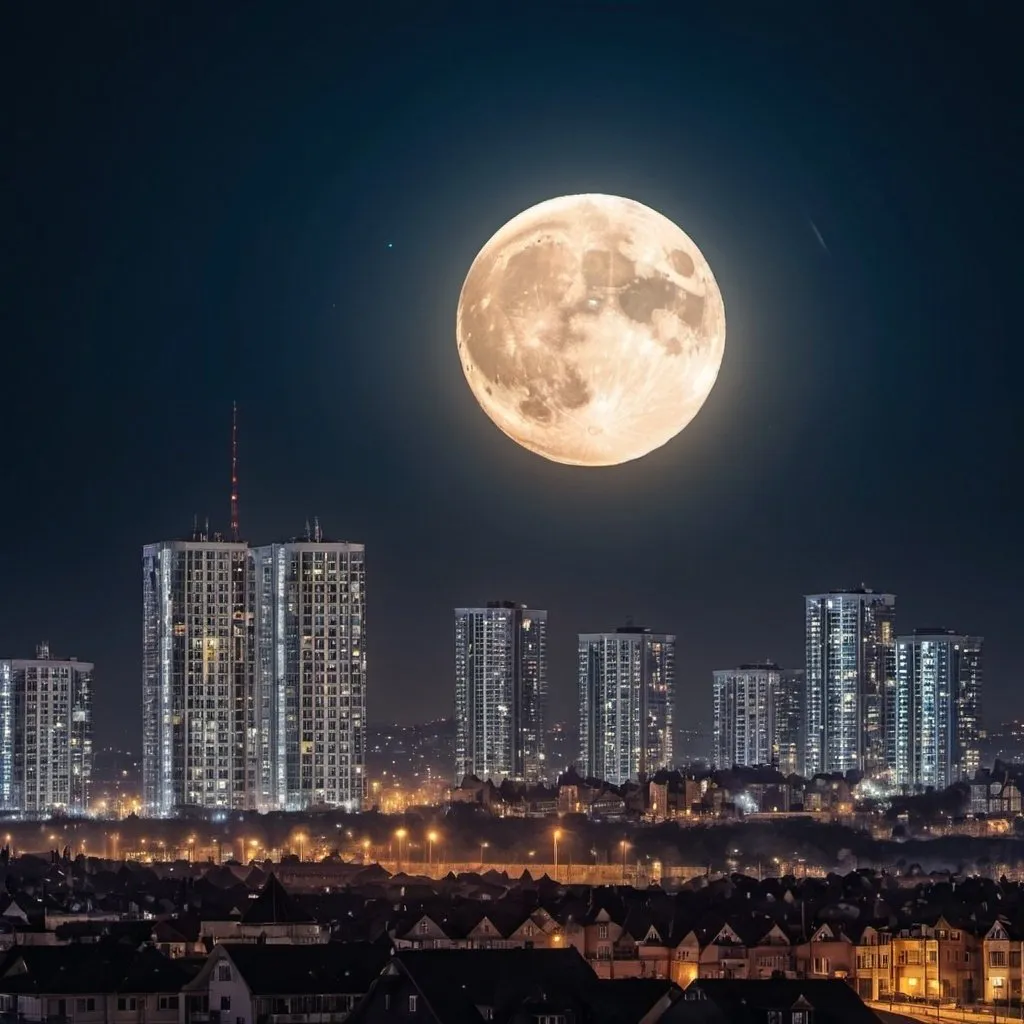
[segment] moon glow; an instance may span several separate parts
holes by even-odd
[[[722,296],[708,263],[690,237],[661,214],[633,200],[599,193],[559,197],[533,206],[509,221],[483,247],[470,267],[459,298],[456,335],[462,368],[475,398],[494,423],[519,445],[554,462],[579,466],[609,466],[639,458],[670,441],[695,417],[713,388],[725,351],[725,314]]]

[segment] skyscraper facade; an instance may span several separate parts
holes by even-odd
[[[979,725],[981,702],[982,658],[983,639],[938,629],[918,629],[913,635],[898,637],[896,643],[896,751],[894,781],[897,786],[911,788],[944,788],[961,779],[973,777],[980,764]]]
[[[617,785],[672,765],[675,649],[675,635],[653,633],[645,627],[625,626],[612,633],[580,634],[578,638],[578,664],[580,723],[580,766],[588,776],[604,779]]]
[[[300,810],[311,806],[330,805],[352,811],[361,809],[365,798],[366,672],[365,594],[365,553],[363,545],[325,540],[318,525],[305,539],[253,548],[256,600],[256,660],[258,735],[258,806],[262,809]]]
[[[799,774],[803,764],[805,680],[805,669],[782,669],[776,691],[775,712],[775,744],[778,770],[786,775]]]
[[[544,720],[547,691],[547,612],[507,602],[489,602],[485,608],[455,608],[455,650],[456,782],[467,774],[496,781],[511,779],[535,782],[544,778]]]
[[[147,545],[143,552],[143,802],[148,814],[165,817],[184,807],[227,810],[256,808],[258,754],[252,564],[247,544],[195,531],[190,539]]]
[[[94,665],[73,659],[53,659],[46,643],[38,645],[35,659],[0,661],[0,809],[15,811],[30,817],[60,813],[79,815],[87,813],[92,769],[92,733],[91,690]]]
[[[714,671],[713,722],[714,766],[720,770],[735,766],[752,766],[773,764],[776,760],[776,712],[781,673],[777,664],[743,664],[739,668]]]
[[[887,779],[891,774],[895,684],[895,596],[862,589],[806,596],[806,662],[804,775],[858,770],[873,778]]]

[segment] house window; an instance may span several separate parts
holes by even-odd
[[[179,997],[176,995],[159,996],[158,1005],[159,1009],[164,1010],[178,1009],[179,1003]]]
[[[220,1011],[229,1011],[231,1008],[231,996],[221,996],[220,1003]]]
[[[118,997],[118,1010],[123,1011],[132,1011],[136,1010],[136,1001],[135,997]]]
[[[599,924],[598,929],[598,939],[608,939],[608,928],[607,924]]]
[[[217,980],[224,982],[231,980],[231,972],[230,965],[225,963],[218,964],[217,973]]]
[[[420,920],[418,927],[420,934],[425,934],[429,933],[429,922],[425,920]]]
[[[806,1011],[792,1011],[792,1024],[807,1024],[807,1015]]]
[[[76,999],[76,1012],[80,1013],[91,1012],[95,1012],[95,1000],[92,996],[87,998],[80,998]]]
[[[415,993],[408,996],[408,1012],[413,1013],[417,1012],[418,997]]]
[[[770,1010],[767,1014],[767,1024],[782,1024],[782,1015],[781,1011],[774,1011]]]
[[[826,957],[813,957],[812,973],[826,975],[830,974],[830,960]],[[797,1022],[795,1013],[793,1024],[806,1024],[803,1020]]]

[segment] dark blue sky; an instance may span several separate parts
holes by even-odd
[[[1021,400],[1022,79],[1011,7],[884,4],[493,3],[375,5],[154,3],[21,5],[6,12],[3,333],[4,418],[0,650],[24,656],[45,636],[57,651],[95,660],[98,740],[137,740],[142,543],[187,532],[195,512],[227,528],[230,401],[240,402],[242,533],[259,542],[295,534],[316,514],[330,534],[368,543],[371,719],[418,719],[451,709],[451,606],[507,597],[550,609],[552,710],[569,715],[575,703],[575,632],[616,626],[626,615],[679,635],[680,718],[708,720],[711,668],[770,655],[789,665],[802,661],[802,593],[861,583],[897,592],[899,628],[943,624],[986,635],[989,722],[1020,710],[1023,556],[1018,480],[1024,460]],[[707,255],[725,296],[729,328],[723,372],[704,410],[680,437],[641,462],[589,471],[549,464],[504,439],[474,403],[455,356],[454,315],[460,284],[478,248],[508,217],[545,198],[579,190],[626,194],[678,221]]]

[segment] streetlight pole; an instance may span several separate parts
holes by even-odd
[[[489,847],[489,843],[483,840],[480,844],[480,863],[481,869],[485,864],[485,850]]]
[[[626,853],[629,846],[628,842],[625,839],[620,842],[622,858],[622,882],[625,883],[626,879]]]
[[[556,828],[553,833],[553,852],[554,870],[556,877],[557,882],[558,862],[558,842],[561,837],[561,830]]]

